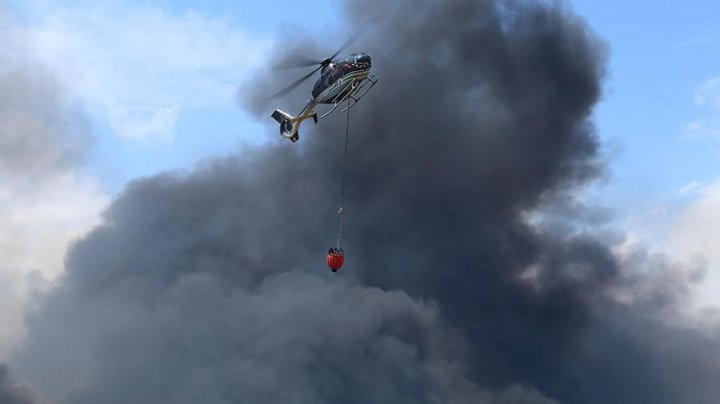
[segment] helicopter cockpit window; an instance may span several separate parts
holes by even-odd
[[[341,62],[337,67],[338,78],[352,71],[352,66],[350,63],[346,62]]]
[[[332,76],[331,80],[334,81],[340,78],[344,74],[343,67],[342,65],[337,65],[332,75]]]

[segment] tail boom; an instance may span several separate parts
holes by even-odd
[[[317,114],[314,107],[318,104],[312,98],[303,109],[299,116],[293,116],[281,110],[277,109],[274,110],[271,116],[274,119],[280,124],[280,135],[285,138],[289,139],[293,142],[296,142],[299,138],[299,129],[301,122],[312,117],[316,124],[318,120]]]

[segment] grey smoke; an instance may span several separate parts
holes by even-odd
[[[305,213],[288,213],[272,220],[273,205],[287,202],[257,195],[243,198],[257,186],[255,175],[244,175],[244,164],[232,159],[198,171],[186,177],[162,176],[133,184],[106,214],[105,223],[75,247],[66,261],[70,271],[61,286],[43,302],[42,309],[29,318],[30,338],[15,364],[24,377],[43,393],[67,403],[186,402],[275,402],[506,402],[551,403],[532,388],[514,384],[486,390],[468,380],[461,334],[446,327],[436,304],[413,299],[401,291],[387,291],[358,284],[351,276],[335,278],[324,268],[322,247],[309,250],[279,231],[283,224],[296,225]],[[304,249],[308,271],[291,268]],[[276,184],[283,186],[284,173],[276,172]],[[253,214],[266,214],[269,221],[255,221]],[[268,160],[261,150],[257,161]]]
[[[720,397],[716,331],[688,328],[669,321],[691,291],[691,280],[665,259],[640,252],[619,258],[605,235],[573,227],[576,217],[558,218],[565,226],[527,219],[597,177],[603,171],[591,114],[600,96],[607,49],[585,24],[563,4],[521,1],[347,1],[344,10],[351,27],[369,20],[383,20],[356,48],[371,51],[381,82],[353,112],[347,196],[347,266],[336,276],[323,267],[324,254],[334,239],[344,127],[339,114],[314,127],[305,122],[298,145],[283,141],[212,162],[189,173],[160,175],[132,183],[105,213],[105,223],[75,245],[67,257],[67,276],[28,319],[30,333],[25,347],[13,363],[22,377],[44,394],[66,403],[399,402],[712,403]],[[246,106],[273,125],[266,136],[277,136],[266,97],[282,86],[275,75],[260,72],[253,85],[240,93]],[[308,95],[299,90],[279,106],[300,108]],[[301,50],[319,53],[341,41],[327,40]],[[276,54],[304,41],[294,34]]]
[[[28,46],[11,17],[2,10],[0,5],[0,97],[0,191],[4,207],[0,212],[3,234],[9,238],[16,237],[12,232],[24,218],[15,216],[14,204],[26,203],[17,197],[32,195],[39,183],[57,175],[82,160],[87,150],[89,134],[83,114],[69,98],[51,72],[29,55]],[[7,262],[5,254],[0,265],[0,279],[2,279],[0,316],[3,320],[2,350],[4,354],[0,358],[0,404],[26,404],[35,402],[34,396],[28,387],[16,382],[7,366],[1,363],[6,361],[7,340],[14,338],[14,333],[6,330],[16,328],[16,313],[24,299],[21,292],[22,274],[29,268],[17,268],[15,262]],[[3,244],[3,254],[12,247]],[[11,251],[21,257],[23,252]]]
[[[0,404],[31,404],[36,402],[31,391],[26,387],[18,384],[10,377],[8,369],[5,365],[0,365]]]
[[[20,179],[33,180],[40,180],[76,164],[84,159],[91,139],[88,126],[82,111],[70,98],[52,73],[44,66],[31,58],[28,51],[28,43],[18,31],[12,19],[0,9],[0,47],[4,50],[0,55],[0,136],[0,173],[6,182]]]

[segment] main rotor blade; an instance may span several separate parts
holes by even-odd
[[[321,66],[318,67],[311,72],[294,82],[270,97],[270,99],[274,99],[285,95],[289,93],[297,87],[306,80],[311,77],[319,70],[323,67]]]
[[[360,38],[364,34],[366,29],[370,26],[370,22],[366,22],[336,51],[333,55],[328,58],[333,61],[340,53]]]
[[[317,66],[322,62],[320,61],[311,59],[305,56],[300,55],[296,54],[291,54],[280,62],[273,66],[272,70],[282,70],[303,67]]]

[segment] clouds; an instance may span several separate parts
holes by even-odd
[[[19,35],[16,27],[8,16],[0,15],[4,26],[0,34],[0,40],[4,49],[8,49],[0,58],[0,90],[4,94],[0,103],[0,174],[7,178],[17,175],[30,176],[41,178],[52,173],[56,170],[64,170],[80,161],[86,153],[89,136],[89,128],[79,108],[63,93],[63,89],[48,69],[20,52],[27,44],[27,38]]]
[[[693,137],[716,137],[720,136],[720,121],[717,116],[720,111],[720,77],[716,77],[707,80],[696,88],[694,95],[695,104],[710,113],[705,113],[703,118],[694,120],[686,125],[686,134]]]
[[[708,80],[699,87],[698,88],[695,93],[695,101],[697,105],[703,106],[707,105],[715,107],[720,109],[720,77],[716,77]]]
[[[249,68],[258,64],[267,46],[267,40],[252,37],[223,19],[192,12],[173,12],[156,5],[137,3],[130,7],[120,2],[82,3],[74,6],[37,5],[37,20],[28,29],[34,51],[41,56],[43,61],[57,69],[67,84],[90,108],[99,110],[102,119],[106,120],[116,134],[131,139],[154,138],[171,139],[178,119],[183,109],[216,107],[221,108],[233,108],[233,97],[236,86],[245,79]]]
[[[700,186],[695,192],[693,200],[689,203],[677,217],[676,227],[676,231],[670,233],[677,235],[681,232],[682,236],[683,250],[694,253],[702,252],[709,255],[714,261],[720,259],[720,256],[716,256],[716,251],[712,246],[716,245],[716,241],[718,236],[715,232],[716,227],[714,225],[718,217],[714,213],[715,208],[720,205],[720,185],[717,181],[710,184]]]
[[[708,266],[707,276],[698,294],[698,305],[703,306],[711,305],[717,307],[720,301],[717,297],[717,291],[720,286],[720,258],[716,253],[717,233],[714,226],[720,191],[716,180],[711,180],[706,183],[693,181],[680,190],[682,200],[677,203],[680,207],[673,210],[671,217],[664,221],[664,229],[668,239],[661,245],[680,259],[702,261],[706,262]],[[696,113],[699,117],[686,125],[685,134],[696,139],[702,139],[713,142],[720,134],[720,77],[713,77],[698,86],[694,92],[694,100],[697,107]],[[713,158],[717,153],[712,142],[708,149]]]
[[[679,258],[687,260],[701,260],[707,262],[708,270],[701,289],[697,295],[699,306],[720,306],[717,291],[720,286],[720,256],[716,247],[720,241],[720,236],[717,232],[718,218],[718,210],[720,206],[720,184],[716,181],[709,184],[697,185],[691,199],[684,204],[673,216],[666,228],[668,239],[664,245],[671,252]]]
[[[0,33],[0,43],[6,51],[0,57],[0,89],[3,95],[0,104],[0,226],[4,230],[0,234],[0,277],[2,281],[0,316],[4,325],[0,331],[0,357],[3,361],[24,333],[21,318],[28,295],[41,279],[52,280],[62,269],[62,261],[68,244],[97,222],[97,213],[106,202],[105,197],[92,179],[78,175],[75,170],[81,166],[92,144],[89,125],[82,110],[67,94],[52,72],[26,52],[27,40],[11,17],[2,15],[3,27]]]

